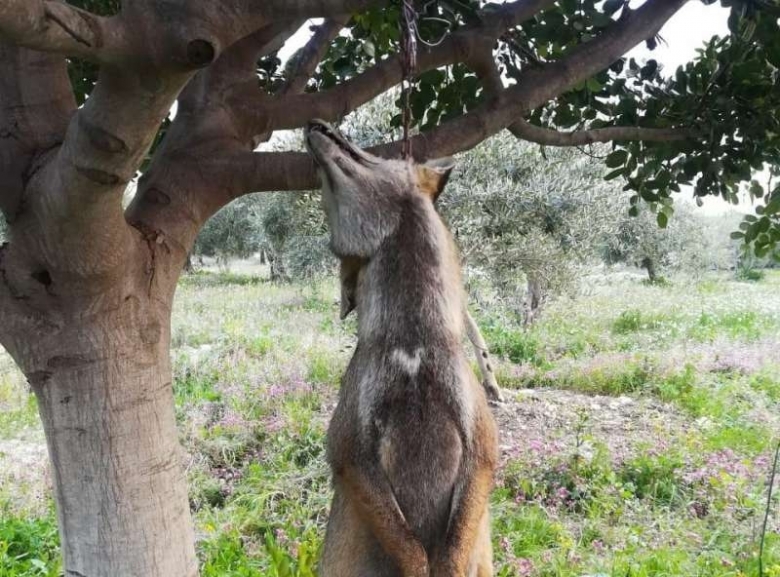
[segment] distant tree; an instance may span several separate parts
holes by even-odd
[[[196,239],[193,250],[194,254],[204,256],[214,257],[220,267],[228,268],[230,258],[245,258],[261,249],[262,241],[262,233],[258,220],[258,198],[254,196],[247,196],[225,207],[219,211],[206,223]]]
[[[319,194],[305,193],[294,196],[278,192],[262,198],[258,213],[261,230],[262,245],[268,256],[272,280],[301,280],[314,278],[333,271],[335,262],[328,248],[328,236],[324,219],[324,214],[320,207]]]
[[[460,155],[457,171],[448,189],[439,201],[440,209],[451,224],[469,266],[483,269],[499,292],[521,313],[526,324],[535,319],[550,296],[564,292],[574,286],[579,267],[596,258],[598,241],[613,230],[615,218],[612,208],[616,200],[625,198],[619,187],[603,182],[601,164],[578,151],[570,149],[551,149],[543,152],[537,147],[522,144],[508,136],[497,136],[467,153]]]
[[[662,272],[666,270],[684,270],[689,272],[715,266],[712,251],[714,247],[705,233],[703,221],[693,213],[693,209],[684,204],[679,205],[673,217],[664,228],[659,227],[656,214],[644,207],[635,215],[630,215],[625,210],[616,212],[615,229],[603,237],[603,257],[606,264],[625,263],[645,269],[650,283],[657,283],[663,280]],[[725,235],[720,240],[720,245],[729,245],[729,238]]]

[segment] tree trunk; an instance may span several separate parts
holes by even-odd
[[[644,257],[641,262],[641,267],[646,269],[648,275],[649,283],[654,284],[657,280],[657,274],[654,261],[649,257]]]
[[[143,576],[148,577],[192,577],[197,575],[193,534],[173,408],[170,366],[167,360],[160,358],[140,363],[133,358],[132,351],[105,350],[106,358],[93,362],[61,359],[62,368],[35,387],[51,460],[63,556],[67,575],[91,577]]]
[[[270,267],[270,280],[276,282],[283,282],[289,280],[282,258],[277,254],[272,251],[268,255],[268,260]]]
[[[541,311],[544,301],[544,292],[540,281],[536,277],[529,276],[527,282],[527,287],[524,306],[524,316],[523,323],[524,327],[528,327],[532,325]]]
[[[88,276],[34,269],[11,244],[1,260],[5,284],[17,309],[3,335],[3,343],[23,370],[36,394],[51,461],[65,577],[195,577],[198,571],[182,455],[175,423],[170,359],[170,311],[173,295],[170,272],[154,260],[145,241],[141,241],[118,267]]]

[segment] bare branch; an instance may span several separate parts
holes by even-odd
[[[579,146],[589,144],[616,141],[651,141],[656,142],[684,140],[691,137],[695,134],[692,130],[684,128],[654,128],[623,126],[616,126],[569,132],[558,131],[534,125],[523,119],[515,122],[507,128],[518,138],[539,144],[553,146]]]
[[[348,20],[346,15],[324,21],[317,29],[307,44],[293,57],[294,67],[291,71],[286,85],[279,93],[283,95],[303,92],[309,80],[327,51],[331,42],[339,33]]]
[[[101,17],[58,1],[42,0],[5,0],[0,6],[0,37],[12,43],[32,49],[63,54],[103,62],[117,61],[120,56],[128,52],[129,48],[120,19],[116,17],[110,18]]]

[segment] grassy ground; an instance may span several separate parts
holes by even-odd
[[[554,303],[531,332],[524,333],[511,316],[489,306],[476,311],[491,346],[503,359],[497,368],[509,401],[494,411],[501,427],[502,464],[492,502],[496,567],[499,576],[616,577],[685,576],[758,576],[758,550],[771,460],[780,429],[780,274],[772,273],[759,282],[737,282],[723,276],[653,288],[630,278],[593,277],[586,295]],[[329,477],[323,454],[324,436],[341,375],[354,345],[354,324],[338,322],[334,287],[277,287],[240,275],[201,274],[184,279],[177,298],[173,342],[176,406],[204,577],[312,576],[329,504]],[[8,358],[0,356],[0,577],[59,576],[56,528],[49,492],[44,446],[33,400]],[[780,577],[780,504],[773,502],[766,540],[763,574]]]

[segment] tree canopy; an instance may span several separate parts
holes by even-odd
[[[741,185],[759,202],[756,216],[749,216],[734,237],[752,245],[757,255],[780,257],[775,249],[780,237],[780,188],[754,179],[756,172],[777,166],[780,153],[780,71],[780,5],[770,0],[724,0],[723,5],[730,8],[729,36],[712,38],[699,51],[697,59],[673,71],[664,71],[656,60],[641,62],[622,56],[628,46],[644,41],[651,50],[664,40],[657,34],[664,21],[685,2],[654,2],[635,10],[624,0],[486,2],[479,0],[446,0],[418,5],[419,71],[411,95],[412,123],[423,133],[431,131],[435,142],[418,142],[421,157],[448,154],[468,147],[504,124],[520,139],[558,147],[610,141],[614,150],[606,157],[607,179],[623,177],[634,215],[639,213],[639,202],[648,202],[662,228],[674,213],[672,195],[690,184],[696,197],[717,196],[736,204]],[[280,107],[280,113],[293,108],[334,121],[399,82],[400,2],[354,3],[368,8],[351,16],[336,17],[316,26],[314,38],[283,67],[274,50],[257,60],[256,71],[260,90],[252,96],[259,99],[263,93],[288,94],[294,89],[323,96]],[[85,99],[97,80],[98,67],[86,60],[72,59],[69,72],[79,103]],[[251,120],[267,130],[300,126],[307,118],[279,121],[259,105]],[[116,14],[120,8],[118,0],[75,0],[72,4],[99,14]],[[312,175],[303,170],[299,179],[288,179],[277,188],[308,188],[315,183]],[[476,121],[482,124],[476,135],[471,128]],[[398,148],[382,147],[383,153],[397,152]],[[469,130],[448,130],[447,124]],[[400,109],[393,122],[400,125]],[[256,188],[269,188],[263,181]]]

